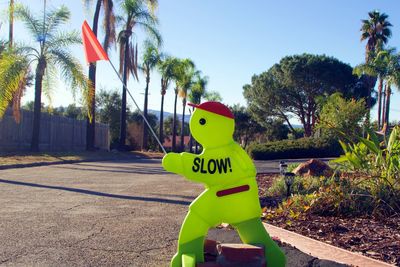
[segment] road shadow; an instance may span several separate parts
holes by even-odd
[[[105,197],[118,199],[131,200],[150,202],[154,202],[170,204],[181,205],[187,206],[191,204],[191,202],[182,200],[177,200],[164,198],[150,197],[143,197],[137,196],[121,195],[108,193],[89,190],[84,189],[56,186],[45,185],[33,183],[0,179],[0,183],[32,187],[50,189],[55,190],[59,190],[89,195]]]
[[[70,164],[68,165],[57,165],[53,166],[54,168],[65,169],[73,170],[86,171],[102,172],[123,173],[147,174],[166,174],[167,172],[161,167],[116,167],[104,166],[92,164]],[[77,167],[72,166],[77,165]]]
[[[154,193],[150,193],[150,195],[152,195],[164,197],[175,197],[191,200],[193,201],[197,196],[188,196],[184,195],[170,194],[164,194]]]

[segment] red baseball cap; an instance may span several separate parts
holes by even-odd
[[[233,114],[229,108],[223,104],[219,102],[213,101],[209,101],[200,104],[188,103],[188,105],[193,107],[207,111],[213,113],[230,118],[230,119],[234,119],[234,115]]]

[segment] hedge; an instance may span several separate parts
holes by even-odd
[[[336,157],[343,153],[343,152],[337,140],[330,140],[319,138],[299,138],[301,139],[289,140],[287,139],[285,140],[270,142],[262,144],[251,144],[248,149],[248,151],[252,158],[256,160],[288,159],[303,158]]]

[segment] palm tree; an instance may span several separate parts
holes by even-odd
[[[157,66],[159,71],[161,75],[161,99],[160,120],[159,139],[162,143],[164,140],[164,122],[163,118],[164,104],[164,98],[169,85],[172,79],[173,80],[175,76],[175,71],[177,68],[179,64],[179,60],[176,58],[169,56],[161,56],[161,60],[159,62]]]
[[[181,135],[181,146],[180,150],[184,152],[184,128],[185,114],[187,99],[187,95],[192,86],[194,82],[195,75],[199,75],[199,72],[195,70],[195,67],[192,61],[187,59],[183,59],[182,63],[179,76],[177,82],[177,88],[179,88],[179,97],[182,98],[182,105],[183,109],[182,114],[182,121],[181,126],[182,124]]]
[[[152,42],[148,41],[146,41],[144,50],[145,49],[142,60],[142,66],[139,68],[142,70],[146,77],[146,84],[144,100],[144,107],[143,114],[146,119],[147,119],[148,109],[148,94],[150,79],[150,74],[151,72],[156,66],[160,60],[160,55],[158,49]],[[147,128],[144,122],[143,123],[143,133],[142,150],[146,150],[148,145],[147,144]]]
[[[10,49],[13,45],[13,37],[14,19],[14,0],[10,0],[9,5],[9,40],[8,42]]]
[[[188,96],[190,102],[195,104],[199,104],[201,103],[201,99],[206,93],[206,89],[208,81],[208,77],[207,76],[203,76],[203,78],[200,74],[196,75],[194,83]],[[190,135],[190,139],[189,144],[191,154],[193,151],[193,139],[191,133]],[[197,154],[198,149],[197,142],[196,143],[196,147],[195,151]],[[191,109],[194,110],[194,107]]]
[[[194,62],[189,59],[177,59],[177,63],[173,71],[174,72],[173,79],[175,83],[174,94],[175,92],[174,103],[173,128],[172,135],[172,151],[176,151],[176,136],[177,130],[176,132],[177,122],[177,102],[178,96],[180,89],[184,83],[186,73],[190,67],[194,69]]]
[[[84,100],[90,106],[87,89],[88,80],[84,74],[83,69],[78,60],[72,56],[70,52],[67,48],[69,45],[81,43],[81,38],[79,32],[75,31],[69,32],[59,32],[58,28],[69,20],[70,16],[70,12],[64,5],[59,8],[45,13],[45,20],[36,17],[25,7],[16,8],[16,15],[20,17],[31,34],[33,39],[39,41],[39,47],[22,47],[21,50],[25,52],[31,63],[36,63],[35,78],[35,90],[34,111],[33,128],[31,146],[31,151],[39,151],[39,146],[41,107],[41,103],[42,89],[45,89],[45,93],[49,95],[49,84],[55,73],[60,70],[63,78],[71,87],[74,91],[78,87],[84,91]]]
[[[112,0],[97,0],[94,14],[93,19],[92,30],[97,37],[98,27],[98,23],[100,15],[100,11],[103,6],[104,17],[103,15],[103,29],[105,33],[103,45],[104,50],[108,52],[110,46],[114,44],[116,40],[115,27],[115,17],[113,8],[114,4]],[[91,120],[88,116],[87,121],[86,144],[86,150],[94,150],[95,146],[95,116],[96,104],[95,100],[96,86],[96,62],[89,64],[89,70],[88,74],[90,82],[90,94],[91,100],[90,113],[92,118]],[[85,0],[86,7],[88,10],[93,0]]]
[[[388,21],[387,22],[388,17],[385,13],[381,13],[376,10],[368,13],[369,19],[362,20],[361,35],[361,41],[367,40],[366,47],[365,62],[369,64],[371,60],[373,60],[372,56],[377,52],[382,49],[387,42],[391,35],[390,27],[393,25]],[[367,105],[370,110],[371,106],[371,94],[376,83],[376,78],[370,77],[367,80],[369,85],[370,91],[367,97]],[[369,125],[370,117],[370,112],[368,112],[366,117],[366,121]],[[382,97],[378,95],[378,99]]]
[[[11,102],[12,104],[14,117],[17,122],[21,121],[19,111],[21,98],[25,89],[27,82],[29,74],[29,62],[28,58],[24,55],[15,51],[14,49],[7,49],[5,42],[1,42],[0,67],[0,120],[4,115],[6,110],[9,106]]]
[[[383,77],[386,83],[385,86],[385,96],[386,96],[383,115],[383,125],[387,124],[386,125],[386,129],[389,130],[389,114],[390,108],[391,88],[393,85],[400,89],[400,53],[395,54],[395,49],[391,49],[382,51],[377,54],[377,59],[382,61],[386,66],[386,68],[383,74]]]
[[[148,6],[144,0],[124,0],[121,5],[125,17],[118,18],[123,22],[123,29],[119,32],[118,36],[120,60],[120,66],[119,71],[122,75],[124,85],[122,89],[121,121],[120,137],[119,144],[120,149],[125,149],[126,131],[126,88],[130,72],[138,80],[138,75],[137,70],[138,66],[137,59],[138,52],[137,43],[135,47],[133,31],[138,27],[143,28],[160,46],[161,42],[161,36],[156,27],[158,25],[158,21],[153,12],[157,5],[157,1],[147,1]]]
[[[388,20],[388,15],[384,13],[380,13],[379,11],[375,10],[368,13],[369,19],[362,20],[362,26],[360,30],[361,32],[361,41],[367,40],[366,47],[366,56],[365,61],[368,62],[371,60],[371,52],[382,49],[384,45],[388,42],[388,40],[391,36],[391,32],[390,28],[392,25]]]
[[[382,121],[382,104],[383,84],[386,66],[386,64],[382,59],[382,57],[377,57],[375,52],[371,52],[369,53],[374,55],[370,56],[371,60],[367,63],[364,63],[357,66],[353,69],[353,73],[360,77],[364,75],[367,75],[372,77],[376,77],[378,80],[378,101],[377,99],[378,105],[378,129],[380,129],[382,125],[381,123]]]

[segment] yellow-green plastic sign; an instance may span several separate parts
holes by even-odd
[[[242,241],[247,244],[264,245],[265,251],[267,266],[278,267],[285,266],[285,255],[267,233],[260,220],[261,210],[258,197],[258,189],[255,177],[256,169],[252,161],[244,150],[233,140],[234,124],[234,117],[231,111],[224,105],[218,102],[209,101],[198,105],[188,104],[196,108],[190,119],[190,130],[192,135],[202,146],[204,151],[199,155],[188,153],[169,153],[164,156],[162,163],[165,170],[181,175],[195,182],[200,182],[205,185],[205,189],[191,204],[187,215],[182,225],[178,241],[178,250],[171,262],[171,267],[190,266],[204,262],[204,254],[203,247],[205,238],[209,229],[223,223],[229,223],[237,230]]]

